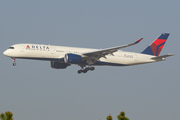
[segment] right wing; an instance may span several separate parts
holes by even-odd
[[[102,57],[104,57],[109,54],[110,54],[114,55],[112,54],[117,51],[119,49],[120,49],[130,46],[134,45],[140,42],[143,38],[140,39],[133,43],[121,46],[114,47],[100,50],[90,52],[84,53],[82,54],[87,56],[90,57],[97,57],[98,59]]]
[[[143,38],[140,39],[133,43],[121,46],[114,47],[100,50],[90,52],[84,53],[81,54],[85,56],[84,58],[86,61],[86,63],[90,65],[95,63],[102,57],[106,58],[106,55],[110,54],[114,56],[113,53],[117,51],[119,51],[117,50],[123,48],[134,45],[140,42]]]

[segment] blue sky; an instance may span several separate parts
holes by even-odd
[[[179,64],[180,57],[179,56],[180,21],[179,6],[180,2],[177,0],[153,0],[149,1],[139,0],[134,1],[130,0],[126,1],[122,0],[93,0],[89,1],[85,0],[60,0],[37,0],[26,1],[22,0],[0,1],[0,39],[1,43],[0,48],[1,54],[0,73],[1,77],[0,84],[0,112],[11,111],[14,115],[14,119],[21,120],[25,118],[27,120],[37,119],[41,120],[52,119],[61,119],[65,120],[72,119],[77,120],[81,119],[92,120],[105,120],[107,115],[111,114],[114,120],[121,110],[125,111],[127,117],[133,120],[150,120],[153,118],[161,120],[170,119],[179,119],[180,97],[179,93],[180,89]],[[36,43],[78,47],[97,48],[106,48],[133,42],[142,37],[144,38],[142,42],[134,46],[123,49],[124,51],[141,52],[156,38],[163,32],[168,32],[170,35],[160,55],[171,53],[175,53],[175,56],[169,58],[165,61],[161,62],[127,67],[96,67],[95,71],[84,74],[77,74],[78,66],[73,65],[64,70],[55,70],[50,67],[50,62],[43,61],[23,60],[17,60],[17,67],[12,66],[12,62],[10,58],[6,57],[2,53],[10,46],[17,43]]]

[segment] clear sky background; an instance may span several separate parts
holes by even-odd
[[[111,114],[114,120],[121,110],[125,110],[126,116],[133,120],[176,120],[180,119],[180,77],[179,73],[180,67],[179,45],[180,45],[180,0],[87,0],[27,0],[0,0],[0,57],[0,112],[11,111],[14,115],[15,120],[51,120],[55,119],[68,120],[106,120],[107,115]],[[84,74],[76,74],[80,67],[73,65],[64,70],[58,70],[50,68],[50,62],[44,61],[22,60],[17,60],[17,67],[12,66],[12,60],[2,54],[9,46],[19,43],[35,43],[77,47],[98,48],[106,48],[131,43],[143,36],[143,41],[136,45],[123,49],[124,51],[141,52],[156,38],[163,32],[168,32],[170,35],[160,55],[171,53],[175,53],[175,56],[169,57],[166,61],[135,66],[125,67],[112,67],[108,66],[102,67],[96,67],[95,71]]]

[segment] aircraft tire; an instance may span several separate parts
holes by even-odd
[[[16,63],[13,63],[13,66],[16,66]]]
[[[87,73],[87,70],[83,70],[83,73]]]
[[[82,70],[78,70],[78,74],[81,74],[82,72]]]
[[[84,71],[89,71],[91,69],[88,67],[84,69],[86,70]]]
[[[91,67],[90,69],[91,71],[95,70],[95,67]]]

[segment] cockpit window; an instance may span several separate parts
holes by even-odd
[[[9,49],[14,49],[14,47],[9,47]]]

